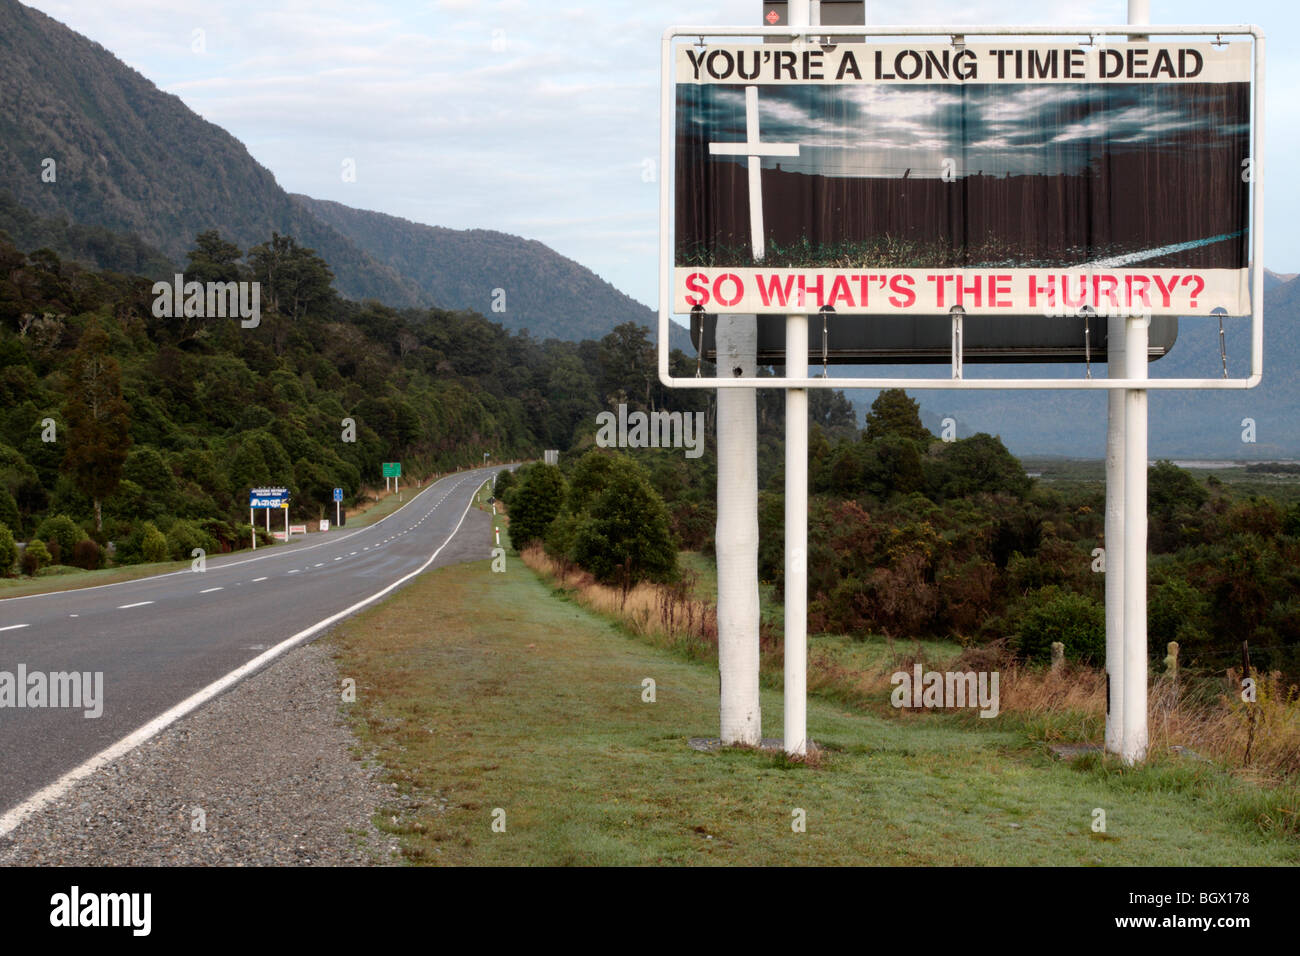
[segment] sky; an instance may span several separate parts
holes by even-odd
[[[527,0],[36,0],[26,2],[102,45],[154,83],[239,139],[286,190],[446,227],[494,229],[542,241],[651,307],[657,305],[659,36],[670,24],[757,24],[762,12],[760,0],[604,0],[598,3]],[[1269,35],[1264,173],[1266,183],[1265,264],[1278,272],[1300,271],[1300,195],[1292,171],[1300,142],[1300,9],[1295,0],[1150,0],[1152,23],[1256,23]],[[869,24],[1106,24],[1126,21],[1127,0],[909,0],[908,4],[867,0]]]

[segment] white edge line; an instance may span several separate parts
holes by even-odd
[[[443,482],[458,477],[454,474],[439,479],[420,491],[410,500],[388,515],[372,524],[338,538],[287,551],[283,550],[267,555],[247,558],[213,566],[213,570],[222,570],[244,564],[290,554],[299,554],[325,545],[338,543],[351,537],[369,531],[398,514],[425,493]],[[157,580],[171,576],[196,573],[191,570],[181,570],[146,576],[129,580],[87,587],[0,598],[0,605],[21,600],[57,596],[63,597],[93,590]],[[471,472],[463,476],[454,488],[459,486],[466,478],[473,477]]]
[[[7,631],[11,630],[24,628],[30,626],[27,624],[17,624],[8,626],[0,627],[0,631]]]
[[[427,569],[457,533],[474,502],[472,494],[460,519],[447,538],[421,566],[367,598],[310,626],[286,639],[245,664],[215,681],[73,769],[0,816],[0,838],[5,837],[28,817],[63,795],[76,783],[137,747],[242,679],[313,635],[382,597]]]

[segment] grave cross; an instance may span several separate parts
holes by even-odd
[[[765,251],[761,180],[761,156],[799,156],[799,144],[760,143],[758,104],[758,86],[745,87],[746,101],[746,141],[739,143],[709,143],[710,155],[721,156],[748,156],[748,187],[752,250],[754,259],[758,261],[764,257]]]

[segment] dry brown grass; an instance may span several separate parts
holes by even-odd
[[[808,690],[866,709],[898,714],[889,704],[892,674],[920,663],[929,670],[996,671],[1000,674],[1000,713],[1018,715],[1034,725],[1036,735],[1046,740],[1100,740],[1104,730],[1106,674],[1090,667],[1067,664],[1055,670],[1018,663],[1004,644],[968,648],[949,660],[925,660],[919,648],[890,655],[875,665],[850,666],[831,655],[814,651],[809,655]],[[1149,730],[1151,752],[1167,753],[1173,747],[1186,748],[1264,782],[1300,779],[1300,688],[1283,684],[1279,674],[1257,675],[1257,700],[1249,705],[1240,700],[1240,672],[1229,670],[1217,686],[1203,681],[1194,688],[1181,687],[1165,673],[1155,676],[1149,694]],[[523,551],[524,562],[585,607],[618,620],[632,632],[655,643],[685,651],[694,658],[717,660],[717,607],[693,595],[691,578],[674,585],[641,584],[627,591],[597,582],[589,573],[553,560],[537,545]],[[764,622],[760,634],[762,671],[770,676],[781,674],[783,649],[781,636]]]

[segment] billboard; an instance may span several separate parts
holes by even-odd
[[[1184,41],[1092,44],[999,39],[991,43],[921,42],[862,43],[760,43],[719,40],[674,47],[675,89],[672,312],[813,313],[828,305],[839,315],[937,316],[959,305],[968,316],[1076,317],[1085,306],[1096,314],[1250,315],[1252,43]]]

